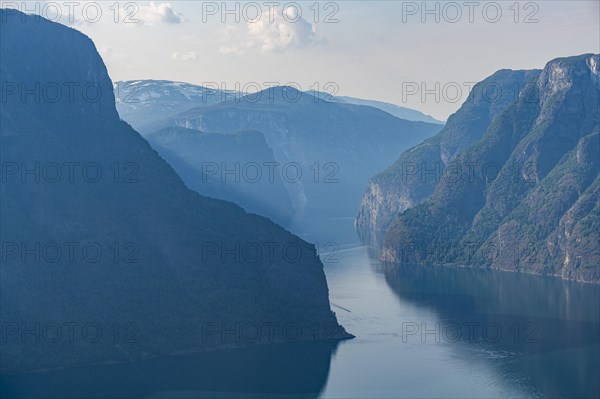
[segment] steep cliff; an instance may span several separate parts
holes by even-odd
[[[424,201],[432,194],[446,167],[459,153],[480,139],[493,119],[502,112],[516,99],[528,80],[540,71],[523,71],[501,70],[475,85],[466,101],[456,113],[451,116],[442,130],[433,137],[404,152],[396,162],[370,180],[366,191],[362,196],[356,224],[362,235],[370,235],[386,231],[392,221],[402,212]]]
[[[587,55],[557,59],[548,63],[540,75],[522,90],[518,99],[495,119],[481,139],[460,154],[449,165],[432,195],[424,202],[402,213],[391,225],[386,235],[382,256],[384,260],[405,263],[436,263],[486,266],[500,269],[554,275],[574,280],[600,282],[600,250],[597,214],[599,203],[598,177],[600,172],[599,124],[600,75],[598,55]]]
[[[5,93],[0,116],[2,175],[0,202],[2,257],[0,272],[1,321],[3,337],[0,369],[3,373],[106,362],[131,361],[168,353],[286,340],[327,339],[338,340],[348,337],[330,309],[323,267],[312,246],[262,217],[250,215],[231,203],[204,197],[186,188],[175,172],[136,131],[118,118],[111,80],[92,40],[71,28],[14,11],[0,10],[0,76]],[[292,332],[281,330],[290,323],[295,327]]]

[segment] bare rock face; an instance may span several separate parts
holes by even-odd
[[[403,213],[393,222],[386,235],[382,256],[384,260],[405,263],[435,263],[465,265],[480,265],[498,269],[556,276],[580,281],[600,282],[600,247],[598,217],[600,205],[599,189],[600,163],[600,125],[598,111],[600,88],[598,76],[599,55],[587,54],[579,56],[557,59],[549,62],[539,76],[532,79],[521,92],[518,99],[495,118],[481,138],[462,152],[450,163],[432,195],[427,200]],[[451,179],[451,172],[466,165],[493,165],[495,173],[476,173],[469,179]]]
[[[399,159],[387,169],[371,179],[366,192],[362,196],[360,207],[356,219],[356,226],[363,235],[385,232],[393,220],[401,213],[424,201],[433,193],[447,166],[462,151],[480,139],[494,118],[501,113],[516,99],[528,80],[540,71],[521,71],[501,70],[474,86],[468,99],[455,114],[451,116],[443,129],[435,136],[401,154]]]

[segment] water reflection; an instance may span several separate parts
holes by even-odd
[[[260,398],[279,397],[312,398],[319,397],[327,381],[332,355],[336,352],[337,344],[307,342],[273,345],[264,345],[229,351],[220,351],[184,356],[176,356],[136,363],[94,366],[50,372],[5,376],[0,379],[1,398],[18,397],[53,398],[139,398]]]
[[[338,344],[302,343],[251,347],[246,349],[164,358],[140,363],[91,367],[25,375],[0,377],[0,396],[63,397],[274,398],[364,398],[469,397],[600,397],[600,287],[535,276],[486,270],[380,264],[377,260],[378,248],[362,246],[354,230],[352,217],[311,221],[302,226],[294,226],[294,232],[323,249],[330,248],[331,253],[323,253],[331,300],[340,322],[358,338]]]
[[[432,325],[416,320],[405,320],[401,328],[403,341],[437,342],[450,345],[464,357],[485,353],[488,361],[503,378],[522,381],[532,389],[532,394],[547,397],[598,397],[600,393],[600,319],[600,288],[596,285],[582,284],[537,276],[476,269],[462,269],[441,267],[385,264],[383,270],[386,282],[399,299],[436,311],[439,320]]]

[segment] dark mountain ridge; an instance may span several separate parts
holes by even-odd
[[[133,361],[164,354],[291,340],[281,328],[292,323],[300,333],[291,337],[296,340],[349,338],[330,309],[323,267],[313,246],[262,217],[249,214],[231,203],[204,197],[186,188],[175,172],[137,132],[118,118],[110,77],[91,39],[69,27],[14,11],[0,10],[0,76],[3,88],[76,84],[76,95],[50,99],[41,90],[41,97],[6,93],[0,117],[1,156],[3,168],[0,203],[2,250],[0,273],[1,320],[6,338],[2,343],[1,372],[6,373],[108,362]],[[91,101],[78,89],[87,85],[105,89]],[[245,334],[248,325],[258,326],[259,336]],[[99,335],[82,334],[82,327],[91,325]],[[73,339],[69,339],[69,328],[77,328]],[[223,337],[223,329],[236,332]]]

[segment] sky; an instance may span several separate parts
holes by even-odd
[[[384,101],[419,110],[443,121],[467,98],[470,86],[500,69],[541,69],[549,60],[560,57],[600,51],[600,1],[426,1],[380,1],[216,2],[172,1],[137,2],[49,1],[2,1],[0,6],[38,14],[71,26],[92,38],[104,60],[113,81],[124,80],[161,79],[224,87],[249,93],[275,85],[290,84],[302,90],[319,90],[334,94]]]

